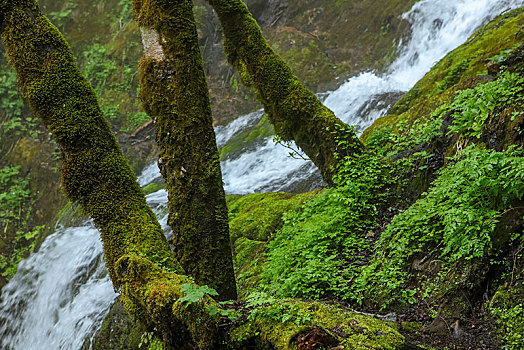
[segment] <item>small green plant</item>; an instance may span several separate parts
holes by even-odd
[[[218,292],[212,288],[211,288],[206,285],[201,286],[197,286],[192,284],[182,284],[181,288],[185,295],[184,297],[180,297],[177,301],[181,303],[187,307],[187,306],[197,302],[202,301],[205,295],[217,296]]]
[[[489,307],[489,313],[496,321],[499,336],[502,341],[502,349],[507,350],[515,350],[524,348],[524,307],[522,286],[517,286],[513,288],[500,288],[495,295]]]
[[[102,92],[108,83],[108,79],[114,72],[117,68],[115,61],[110,56],[105,46],[97,43],[95,43],[87,48],[83,53],[85,64],[84,70],[83,70],[86,77],[90,82],[98,95]]]
[[[464,59],[452,67],[445,78],[441,81],[437,82],[435,90],[432,92],[436,93],[444,91],[451,87],[460,81],[462,74],[469,66],[471,59]]]
[[[62,10],[58,11],[49,12],[48,15],[49,19],[59,28],[63,28],[68,18],[76,7],[77,7],[77,3],[76,5],[73,0],[69,0],[68,2]]]
[[[182,284],[181,288],[185,295],[176,300],[186,307],[194,303],[203,302],[205,295],[216,296],[219,294],[215,289],[211,288],[206,285],[201,286],[197,286],[193,284]],[[214,305],[207,306],[208,314],[212,315],[219,315],[223,317],[226,317],[233,321],[236,320],[236,312],[230,309],[220,308]],[[224,306],[228,304],[228,302],[221,302],[220,305]]]
[[[520,45],[521,47],[521,43],[516,43],[512,48],[501,51],[500,53],[488,59],[490,61],[496,64],[504,62],[510,54],[511,55]]]
[[[20,117],[22,114],[22,110],[24,106],[23,100],[18,92],[17,83],[17,79],[15,71],[10,67],[6,64],[2,62],[2,74],[0,77],[0,109],[4,111],[9,117]]]
[[[147,350],[163,350],[162,343],[156,336],[154,332],[145,332],[141,335],[139,345],[137,346],[141,349],[147,347]]]
[[[267,258],[262,275],[266,290],[274,292],[277,296],[319,299],[328,296],[336,296],[342,298],[351,297],[351,282],[358,275],[361,266],[365,265],[372,249],[370,239],[374,234],[379,206],[383,204],[391,194],[389,189],[394,187],[393,169],[391,162],[373,154],[365,153],[357,156],[345,156],[340,163],[337,174],[334,178],[337,187],[325,191],[303,205],[299,210],[287,212],[283,216],[284,225],[276,234],[268,246]],[[340,149],[346,148],[342,144]]]
[[[288,323],[293,323],[297,325],[301,325],[306,324],[311,321],[311,317],[309,313],[305,312],[294,305],[290,303],[283,302],[278,300],[264,292],[254,292],[249,294],[246,300],[246,305],[249,310],[248,319],[251,320],[262,318],[282,324]]]

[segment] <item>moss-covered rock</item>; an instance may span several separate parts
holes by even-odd
[[[504,349],[515,350],[524,348],[524,287],[521,280],[518,284],[510,286],[501,286],[494,295],[489,307],[489,313],[496,321],[499,336],[502,341]],[[524,271],[520,271],[521,275]]]
[[[82,350],[92,349],[97,350],[136,350],[148,345],[147,342],[142,342],[142,335],[147,331],[143,325],[133,320],[131,316],[124,310],[119,297],[114,303],[104,319],[101,327],[94,336],[86,339],[82,347]]]
[[[275,231],[283,226],[282,216],[285,212],[296,209],[305,201],[316,195],[318,190],[307,193],[295,195],[286,193],[258,193],[242,196],[238,195],[228,196],[229,220],[231,239],[233,247],[235,273],[240,297],[245,296],[260,286],[260,282],[267,243],[271,240]]]

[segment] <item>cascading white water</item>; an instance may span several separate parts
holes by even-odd
[[[54,234],[48,237],[38,252],[20,263],[17,273],[3,290],[0,306],[0,348],[25,350],[46,349],[79,349],[84,341],[101,322],[115,296],[103,263],[99,234],[89,221],[82,226],[67,228],[58,228]],[[407,90],[428,71],[431,66],[450,50],[462,43],[476,28],[504,10],[524,5],[524,0],[423,0],[418,3],[403,17],[412,23],[412,37],[409,43],[399,48],[400,55],[387,72],[380,76],[370,72],[364,73],[348,81],[335,91],[328,93],[325,102],[342,120],[350,124],[359,124],[363,129],[386,112],[390,105],[382,97],[388,94]],[[274,146],[270,138],[262,143],[259,148],[223,162],[224,183],[227,193],[247,193],[263,190],[268,191],[281,189],[291,182],[304,181],[314,169],[310,163],[288,157],[289,150],[281,146]],[[225,127],[217,127],[217,142],[222,146],[243,128],[257,123],[262,115],[260,111],[238,119]],[[162,190],[147,196],[148,203],[152,206],[159,217],[163,228],[167,232],[165,203],[168,195]],[[153,164],[144,170],[138,182],[143,186],[159,177],[157,166]]]
[[[3,289],[0,305],[0,350],[14,349],[26,350],[47,349],[79,349],[87,336],[91,335],[100,324],[117,295],[113,290],[103,259],[103,252],[98,230],[93,225],[91,221],[87,220],[80,226],[67,228],[59,226],[54,233],[47,238],[38,251],[20,263],[16,274]],[[171,234],[167,226],[167,193],[162,190],[146,196],[148,203],[153,209],[167,235]],[[155,179],[158,172],[157,168],[147,167],[138,179],[139,184],[146,185]]]
[[[102,246],[99,239],[99,232],[87,222],[85,226],[64,229],[60,228],[44,242],[39,251],[20,263],[16,274],[2,292],[3,301],[0,305],[0,349],[79,349],[82,345],[84,336],[90,332],[95,324],[101,321],[115,297],[102,257]]]
[[[366,72],[350,79],[335,91],[328,93],[324,103],[344,122],[351,125],[358,125],[359,130],[363,130],[369,126],[378,118],[385,115],[400,93],[408,91],[439,60],[448,52],[463,43],[476,29],[504,11],[524,5],[524,0],[421,0],[410,11],[404,14],[403,18],[411,23],[412,34],[408,43],[399,46],[399,56],[384,74],[379,75],[372,72]],[[228,193],[246,194],[254,192],[279,190],[283,179],[287,179],[288,186],[303,181],[307,170],[315,171],[315,167],[307,166],[303,160],[289,158],[289,149],[278,145],[272,146],[269,138],[263,145],[236,158],[224,161],[222,165],[225,188]]]

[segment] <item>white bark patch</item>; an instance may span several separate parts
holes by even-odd
[[[160,43],[160,37],[158,33],[154,29],[148,28],[141,28],[141,34],[144,50],[144,54],[146,57],[150,57],[160,61],[165,59],[162,47]]]

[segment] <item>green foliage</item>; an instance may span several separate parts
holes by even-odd
[[[15,274],[18,263],[29,255],[33,251],[36,239],[40,234],[44,230],[45,226],[38,226],[33,228],[29,228],[27,223],[31,212],[31,193],[29,189],[29,181],[28,177],[21,175],[19,167],[9,166],[0,169],[0,230],[3,240],[7,239],[13,248],[11,256],[2,257],[0,263],[0,269],[4,270],[3,274],[8,280]]]
[[[503,342],[502,349],[507,350],[516,350],[524,348],[524,290],[522,285],[512,288],[500,288],[494,296],[489,308],[489,313],[496,321],[499,336]]]
[[[28,188],[28,178],[26,177],[20,176],[19,167],[8,166],[0,169],[0,220],[4,227],[10,223],[24,219],[20,214],[25,212],[25,206],[30,197],[30,192]]]
[[[118,19],[119,23],[119,27],[122,28],[123,24],[129,22],[132,18],[132,2],[128,0],[119,0],[118,5],[118,6],[121,10],[120,15]]]
[[[95,43],[86,49],[83,53],[85,64],[83,72],[97,93],[99,95],[107,84],[107,79],[113,74],[117,67],[115,61],[111,59],[109,54],[105,46],[97,43]]]
[[[161,350],[163,349],[162,344],[162,342],[156,337],[154,332],[146,332],[142,333],[138,347],[140,349],[147,347],[147,350]]]
[[[357,158],[347,157],[341,162],[335,179],[336,188],[328,189],[303,205],[300,210],[287,212],[283,217],[284,224],[281,230],[277,232],[273,241],[268,246],[267,260],[262,276],[269,289],[279,296],[310,298],[319,298],[332,295],[344,298],[351,295],[351,282],[358,274],[359,268],[365,264],[371,252],[370,242],[368,236],[373,236],[379,206],[384,203],[390,194],[388,189],[392,182],[392,170],[388,162],[375,155],[364,154]]]
[[[291,303],[282,302],[264,292],[252,292],[246,299],[246,305],[249,310],[248,319],[252,321],[258,318],[261,318],[282,324],[284,324],[289,322],[299,326],[311,322],[311,314],[300,308],[296,305]]]
[[[129,114],[127,117],[127,121],[128,125],[126,129],[129,130],[134,130],[138,127],[143,125],[145,123],[151,119],[151,117],[146,113],[142,111],[137,112]]]
[[[233,243],[240,237],[248,238],[252,240],[261,241],[268,241],[276,230],[282,227],[283,222],[282,217],[283,213],[291,209],[295,209],[304,201],[314,196],[318,192],[315,191],[307,193],[295,195],[283,192],[277,193],[257,193],[241,196],[239,195],[227,196],[227,203],[229,210],[229,217],[230,235]]]
[[[455,264],[485,257],[501,247],[493,244],[496,239],[499,246],[510,238],[496,237],[495,227],[500,215],[512,207],[516,201],[521,200],[524,194],[524,160],[521,149],[512,148],[504,152],[496,152],[470,147],[451,160],[456,163],[439,171],[440,177],[434,181],[431,189],[406,211],[396,216],[381,237],[378,252],[371,264],[363,268],[362,274],[356,279],[354,286],[359,302],[366,298],[382,300],[384,306],[395,301],[409,301],[415,292],[405,288],[407,265],[416,257],[424,256],[431,252],[427,257],[444,264],[443,270]]]
[[[58,11],[49,12],[47,15],[51,22],[59,28],[63,28],[67,20],[70,16],[72,12],[77,6],[77,4],[75,4],[73,0],[69,0],[65,5],[62,10]]]
[[[488,59],[490,61],[496,64],[504,62],[510,54],[511,55],[517,49],[521,46],[521,43],[517,43],[511,48],[504,50],[503,50],[498,54]]]
[[[181,288],[185,295],[177,300],[179,302],[186,306],[186,307],[192,304],[203,300],[203,296],[207,294],[213,296],[217,296],[218,294],[216,290],[205,285],[201,286],[197,286],[193,284],[182,284]]]
[[[490,114],[496,107],[503,107],[514,104],[521,103],[524,99],[522,94],[524,89],[524,77],[517,73],[512,73],[505,71],[494,81],[483,84],[479,84],[474,88],[459,91],[453,101],[449,106],[448,110],[456,110],[453,114],[454,120],[453,124],[449,127],[450,131],[469,137],[473,137],[480,138],[484,125]]]
[[[9,68],[2,64],[2,75],[0,75],[0,107],[8,116],[15,117],[19,117],[21,116],[24,105],[23,101],[21,97],[18,92],[17,81],[16,74],[13,69]]]
[[[33,138],[37,138],[40,133],[40,130],[38,130],[38,122],[37,118],[29,117],[12,117],[4,121],[3,121],[0,127],[0,134],[5,135],[10,135],[8,134],[19,136],[26,132]]]
[[[410,123],[405,120],[398,122],[393,131],[393,127],[384,127],[373,131],[369,135],[366,141],[366,146],[376,154],[390,158],[394,157],[403,151],[411,149],[424,144],[427,144],[439,137],[443,135],[442,128],[442,118],[432,116],[429,118],[419,118]]]

